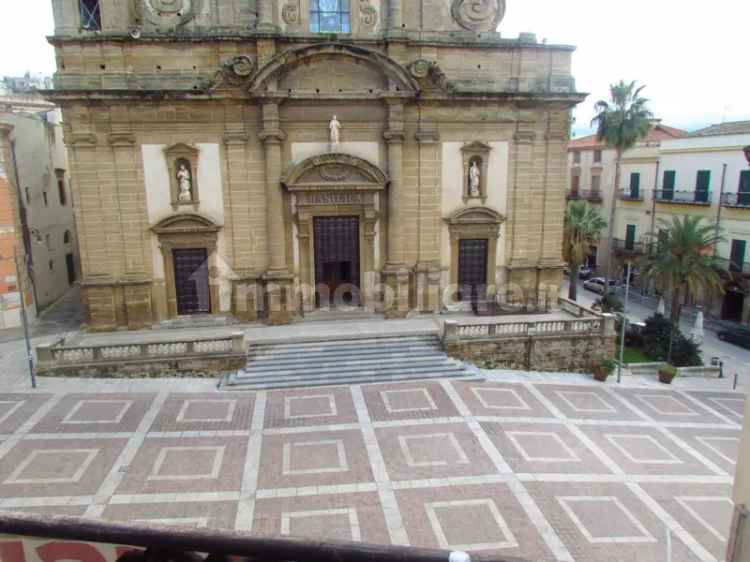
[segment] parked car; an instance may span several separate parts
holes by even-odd
[[[589,278],[593,274],[593,269],[586,265],[582,265],[579,270],[579,278],[584,280]],[[564,268],[564,276],[570,277],[570,272],[569,268]]]
[[[725,328],[716,333],[719,339],[750,350],[750,329],[738,327],[734,328]]]
[[[605,290],[606,283],[605,279],[600,277],[590,279],[586,280],[583,284],[584,288],[590,291],[600,294],[604,294]],[[617,281],[611,279],[609,282],[610,291],[616,289],[618,285]]]

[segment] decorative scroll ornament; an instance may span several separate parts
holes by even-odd
[[[455,84],[449,81],[442,70],[436,62],[423,59],[420,59],[408,64],[407,67],[412,76],[424,83],[428,83],[450,93],[456,90]]]
[[[377,24],[378,18],[378,12],[376,8],[369,4],[369,0],[360,0],[360,27],[365,30],[373,30]]]
[[[505,0],[453,0],[451,8],[452,17],[462,28],[472,31],[480,31],[487,32],[496,30],[505,13],[506,5]]]
[[[251,75],[256,71],[256,64],[254,60],[245,55],[238,55],[223,62],[219,71],[217,72],[213,81],[213,87],[224,85],[241,85],[248,80]]]
[[[138,5],[140,14],[142,18],[155,25],[160,26],[178,26],[183,25],[192,20],[199,13],[202,6],[202,0],[139,0]]]
[[[415,78],[420,79],[424,79],[428,77],[431,71],[432,67],[435,63],[424,59],[420,59],[409,64],[408,69]]]
[[[282,18],[285,23],[289,25],[297,25],[300,21],[300,4],[299,0],[295,0],[285,4],[282,9]]]

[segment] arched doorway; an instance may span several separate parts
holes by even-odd
[[[380,209],[386,208],[385,192],[389,179],[377,166],[358,157],[335,152],[306,159],[285,174],[281,181],[290,196],[297,236],[298,270],[303,306],[306,311],[340,305],[370,305],[368,298],[375,283],[377,274],[376,253],[376,226],[381,219]]]

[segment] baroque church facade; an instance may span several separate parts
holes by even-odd
[[[555,301],[564,266],[561,257],[566,181],[566,152],[572,107],[583,99],[570,75],[572,47],[537,42],[532,33],[508,40],[497,31],[505,12],[505,0],[53,0],[58,71],[48,96],[63,108],[79,237],[86,322],[91,330],[138,329],[184,315],[209,314],[281,324],[339,301],[401,319],[411,312],[438,312],[480,295],[537,305]]]

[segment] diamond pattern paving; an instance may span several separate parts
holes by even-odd
[[[731,491],[745,398],[739,394],[521,382],[431,381],[343,387],[296,389],[250,393],[130,393],[10,394],[0,397],[0,510],[80,516],[198,528],[238,529],[264,536],[290,536],[436,547],[535,560],[595,561],[664,561],[669,535],[675,561],[723,560],[732,513]]]

